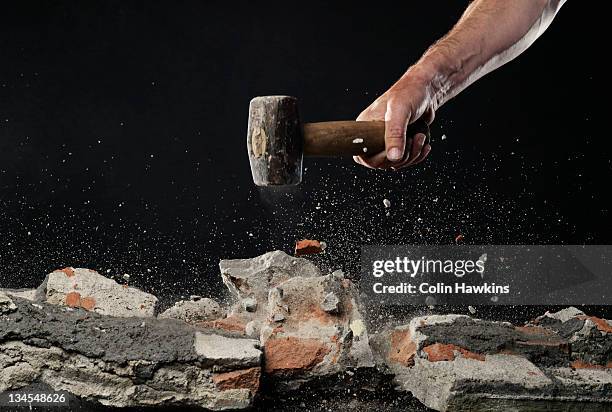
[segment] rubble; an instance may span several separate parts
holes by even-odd
[[[368,334],[364,327],[358,327],[364,324],[360,313],[356,289],[350,281],[340,276],[328,275],[316,277],[294,277],[287,280],[271,291],[268,301],[268,322],[263,324],[260,339],[263,346],[266,360],[265,371],[279,382],[278,388],[295,389],[304,382],[323,377],[331,377],[338,373],[357,368],[370,368],[374,366],[373,358],[368,341]],[[320,305],[326,301],[330,304],[327,311]],[[278,319],[282,319],[282,324],[278,324]]]
[[[542,327],[552,331],[560,336],[570,344],[572,350],[570,359],[572,367],[579,369],[591,369],[612,368],[612,322],[592,316],[588,316],[574,307],[570,307],[555,313],[548,313],[535,319],[532,323],[535,327]]]
[[[194,345],[196,353],[208,360],[215,361],[215,367],[219,368],[227,366],[237,366],[248,367],[260,364],[261,352],[259,349],[259,341],[251,339],[231,338],[220,335],[196,332]]]
[[[11,296],[18,297],[32,301],[36,301],[36,294],[37,290],[35,289],[0,289],[0,293],[4,293],[7,295]]]
[[[261,368],[261,352],[258,348],[258,342],[250,339],[227,338],[217,334],[206,334],[185,323],[170,319],[147,319],[144,328],[140,317],[110,317],[80,309],[68,310],[61,306],[44,303],[35,306],[22,298],[13,298],[18,310],[0,318],[0,392],[17,389],[34,382],[43,382],[56,391],[67,391],[78,397],[116,407],[143,406],[197,406],[214,410],[241,409],[250,406],[258,386],[258,372]],[[234,378],[225,374],[251,376],[249,380]]]
[[[8,295],[0,291],[0,315],[3,314],[12,312],[16,310],[17,308],[16,306]]]
[[[339,309],[340,300],[339,299],[333,292],[331,292],[326,295],[321,303],[321,310],[322,308],[325,312],[332,313],[337,313]]]
[[[243,302],[246,296],[257,300],[257,310],[247,313],[243,305],[238,305],[229,317],[239,318],[245,320],[245,335],[258,336],[264,349],[267,374],[278,382],[277,389],[288,390],[297,388],[303,383],[326,376],[330,377],[341,372],[355,368],[374,367],[373,358],[368,343],[368,336],[359,309],[358,296],[355,286],[338,271],[325,276],[307,260],[288,256],[282,252],[273,252],[276,264],[272,264],[268,254],[249,260],[222,261],[220,266],[225,283],[236,301]]]
[[[601,410],[612,405],[612,351],[610,347],[612,336],[598,328],[597,344],[588,345],[590,358],[581,353],[580,338],[576,338],[577,328],[582,331],[588,319],[581,320],[582,325],[575,324],[571,328],[561,327],[562,323],[573,322],[581,317],[577,311],[567,311],[542,317],[535,323],[518,327],[508,323],[481,320],[462,315],[438,315],[413,318],[408,325],[397,326],[372,338],[374,350],[379,362],[387,367],[397,385],[415,396],[428,407],[438,411],[543,410],[573,410],[580,403],[580,410]],[[553,319],[555,323],[541,324],[544,319]]]
[[[195,300],[183,301],[176,302],[174,305],[158,315],[158,318],[168,318],[179,319],[189,323],[194,323],[198,322],[215,320],[223,316],[224,312],[217,302],[208,298],[199,298]]]
[[[242,304],[244,309],[248,312],[255,312],[257,309],[257,301],[254,297],[250,297],[242,300]]]
[[[299,256],[322,253],[325,248],[325,243],[317,240],[304,239],[296,242],[295,249],[295,255]]]
[[[56,391],[66,391],[79,398],[115,407],[196,407],[219,410],[252,408],[255,400],[306,399],[308,393],[335,393],[336,398],[359,403],[353,396],[363,392],[374,393],[381,398],[403,399],[401,406],[423,404],[437,411],[550,410],[612,410],[612,322],[572,308],[546,314],[522,326],[452,314],[415,317],[405,324],[384,327],[373,335],[367,329],[356,286],[339,270],[326,275],[307,260],[276,251],[251,259],[224,260],[220,263],[221,275],[234,303],[226,309],[211,299],[194,295],[187,301],[180,301],[156,317],[152,316],[157,297],[120,284],[86,269],[67,268],[49,274],[37,291],[0,290],[0,393],[41,382]],[[368,405],[376,409],[376,402],[370,399]]]
[[[111,316],[134,317],[153,317],[157,299],[156,297],[132,287],[118,284],[114,280],[107,278],[92,270],[71,267],[49,273],[38,289],[37,294],[41,300],[49,303],[83,308],[97,313]]]
[[[250,323],[248,336],[259,335],[261,323],[268,317],[267,306],[269,291],[288,279],[295,276],[308,277],[322,276],[320,270],[312,263],[305,259],[290,256],[281,251],[273,251],[251,259],[244,259],[222,260],[219,265],[222,279],[232,297],[237,304],[230,310],[226,318],[204,324],[203,326],[221,329],[226,331],[237,332],[247,335],[246,325]]]
[[[259,302],[263,302],[267,300],[268,289],[295,275],[306,277],[320,276],[321,272],[314,264],[307,260],[290,256],[281,251],[273,251],[252,259],[244,259],[222,260],[219,265],[223,282],[234,296],[240,299],[252,297]]]

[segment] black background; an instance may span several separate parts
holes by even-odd
[[[360,244],[452,243],[459,233],[470,244],[554,244],[611,243],[608,192],[612,175],[608,139],[594,128],[593,109],[603,79],[596,77],[598,29],[590,2],[569,1],[548,31],[520,58],[478,82],[437,112],[432,153],[423,165],[397,173],[366,170],[346,159],[306,160],[305,183],[298,188],[272,191],[253,187],[245,147],[248,101],[255,95],[286,94],[299,97],[302,118],[307,121],[353,119],[456,21],[468,2],[377,2],[366,7],[344,2],[236,2],[22,1],[3,4],[0,22],[0,287],[36,287],[47,272],[63,266],[89,267],[118,278],[131,273],[131,283],[161,296],[219,293],[217,261],[221,258],[250,257],[276,248],[291,252],[295,240],[305,237],[326,240],[329,249],[319,261],[356,275]],[[386,211],[382,199],[391,199],[392,207]]]

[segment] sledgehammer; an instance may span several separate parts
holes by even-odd
[[[299,184],[302,180],[302,170],[303,156],[349,156],[369,154],[375,154],[385,149],[384,135],[385,125],[383,121],[333,121],[301,124],[297,106],[297,98],[289,96],[265,96],[252,99],[250,103],[248,123],[247,144],[249,159],[254,182],[257,186],[289,185]],[[429,127],[422,119],[408,126],[407,135],[412,136],[419,132],[430,138]]]

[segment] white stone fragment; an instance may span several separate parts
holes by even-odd
[[[135,288],[122,285],[111,279],[107,278],[92,270],[80,268],[67,268],[63,270],[58,270],[49,274],[41,286],[43,298],[47,303],[59,305],[66,305],[66,295],[70,293],[78,293],[81,298],[91,298],[96,301],[92,310],[100,314],[119,317],[149,317],[154,316],[154,311],[157,300],[155,296]]]
[[[181,301],[177,302],[172,306],[158,316],[160,318],[168,318],[179,319],[189,323],[214,320],[220,318],[224,313],[219,304],[213,300],[208,298],[202,298],[197,300]]]
[[[10,298],[9,296],[2,292],[0,292],[0,315],[2,314],[9,313],[14,311],[18,308]]]
[[[259,343],[257,340],[251,339],[231,338],[214,334],[205,334],[197,331],[195,335],[194,347],[197,354],[209,360],[215,360],[221,363],[226,362],[236,365],[241,364],[250,365],[259,363],[262,353],[258,347]]]
[[[253,297],[248,297],[242,300],[242,305],[244,309],[248,312],[255,312],[257,309],[258,304],[256,299]]]
[[[36,300],[36,289],[0,289],[0,293],[4,293],[9,296],[22,298],[27,300],[34,301]]]

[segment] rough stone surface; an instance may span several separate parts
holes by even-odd
[[[171,319],[146,319],[103,316],[80,308],[74,309],[42,303],[35,304],[20,298],[13,298],[17,310],[0,317],[0,392],[22,387],[36,381],[45,383],[55,390],[66,390],[84,399],[118,407],[155,405],[160,406],[182,405],[204,407],[214,410],[239,409],[251,406],[257,375],[253,369],[260,369],[261,351],[257,349],[258,341],[244,340],[199,332],[188,324]],[[249,386],[240,379],[220,379],[218,374],[234,372],[237,376],[249,374]]]
[[[253,395],[257,393],[260,385],[261,368],[257,367],[244,369],[233,371],[213,374],[212,379],[218,389],[222,390],[239,389],[249,389]]]
[[[585,355],[580,350],[591,354],[610,341],[604,326],[598,329],[595,322],[585,333],[585,326],[589,321],[588,317],[569,329],[560,325],[584,316],[575,311],[566,311],[560,314],[549,314],[526,326],[516,327],[508,323],[481,320],[462,315],[444,315],[417,317],[408,324],[384,331],[371,339],[378,361],[387,367],[399,387],[410,392],[428,407],[441,411],[479,411],[512,410],[546,411],[551,410],[612,410],[612,372],[606,358],[590,359],[582,364]],[[575,343],[585,343],[585,335],[591,339],[585,347],[578,346],[578,354],[574,353]],[[568,332],[578,328],[579,332]],[[575,336],[582,330],[580,337]]]
[[[374,364],[368,341],[368,335],[358,305],[356,287],[339,272],[325,276],[311,263],[305,259],[291,257],[282,252],[275,251],[256,258],[220,262],[221,272],[225,283],[236,301],[241,302],[227,319],[240,319],[241,328],[247,336],[257,336],[261,342],[265,355],[265,372],[278,383],[275,388],[279,390],[293,390],[306,382],[336,375],[345,371],[358,368],[372,368]],[[256,299],[257,307],[252,311],[247,311],[244,302],[248,299]]]
[[[192,323],[215,320],[223,316],[223,310],[218,303],[211,299],[207,298],[199,298],[195,300],[183,301],[176,302],[174,305],[157,316],[160,318],[170,318],[182,320],[186,322]]]
[[[533,324],[551,331],[565,339],[571,347],[571,354],[570,358],[572,366],[582,368],[594,368],[603,367],[610,368],[612,364],[612,323],[608,320],[586,315],[575,308],[568,308],[553,314],[548,313],[534,320]]]
[[[254,325],[251,314],[244,312],[240,312],[238,313],[230,313],[229,316],[211,321],[206,321],[197,323],[201,328],[218,330],[224,333],[243,335],[254,337],[258,334],[259,330],[252,330],[247,334],[247,325]]]
[[[338,310],[338,306],[340,302],[339,298],[332,292],[331,292],[326,295],[321,303],[321,308],[326,312],[332,313],[336,313]]]
[[[256,299],[254,297],[250,297],[242,300],[242,305],[244,309],[248,312],[255,312],[257,309],[258,304]]]
[[[210,299],[193,296],[190,301],[181,301],[157,317],[152,317],[156,297],[120,284],[85,269],[66,268],[49,274],[38,290],[0,290],[0,392],[39,384],[70,392],[83,399],[113,406],[193,406],[216,410],[250,408],[254,399],[276,407],[281,400],[294,400],[297,411],[312,405],[314,393],[318,408],[321,393],[336,394],[324,408],[348,408],[368,404],[373,410],[384,404],[372,398],[355,402],[361,393],[375,394],[380,399],[395,399],[394,410],[422,410],[413,395],[428,407],[441,411],[612,411],[612,322],[570,308],[543,315],[522,326],[476,319],[465,315],[439,315],[416,317],[409,322],[369,336],[355,286],[338,271],[324,276],[311,262],[276,251],[254,258],[221,262],[222,277],[235,303],[227,313]]]
[[[259,341],[251,339],[232,338],[219,335],[196,332],[194,345],[196,353],[202,357],[211,360],[215,362],[215,366],[247,366],[260,364],[261,358],[261,352],[259,349]]]
[[[203,326],[242,333],[248,336],[259,336],[262,325],[270,318],[267,309],[267,304],[270,291],[276,290],[276,286],[293,277],[310,277],[321,276],[320,270],[307,259],[292,257],[281,251],[274,251],[251,259],[221,260],[220,265],[222,279],[236,303],[226,318],[204,324]],[[285,317],[280,315],[276,316],[277,321],[281,321]]]
[[[0,289],[0,293],[4,293],[7,295],[11,296],[18,297],[29,300],[34,301],[36,300],[36,294],[37,290],[35,289]]]
[[[2,292],[0,292],[0,315],[5,313],[7,314],[16,310],[17,306],[13,303],[12,299],[6,294]]]
[[[79,307],[105,315],[121,317],[150,317],[154,315],[155,305],[158,299],[152,295],[126,285],[121,285],[111,279],[107,278],[92,270],[77,268],[67,268],[49,273],[37,291],[37,295],[40,299],[52,304],[64,305],[74,307]]]
[[[265,367],[267,373],[294,372],[303,372],[311,369],[321,363],[330,351],[330,348],[323,342],[317,339],[309,338],[286,337],[282,338],[271,339],[265,347],[265,356],[266,360]]]
[[[369,345],[368,335],[358,307],[357,295],[354,284],[340,276],[329,275],[314,277],[294,277],[289,279],[270,290],[267,308],[267,318],[262,325],[260,339],[264,348],[266,372],[278,382],[277,389],[295,389],[305,382],[315,379],[328,378],[351,369],[374,367],[373,357]],[[321,308],[321,303],[331,292],[337,297],[336,310],[327,312]]]
[[[293,257],[281,251],[273,251],[251,259],[244,259],[222,260],[219,264],[223,281],[233,294],[240,299],[253,297],[259,302],[265,302],[269,289],[294,276],[309,277],[320,276],[321,272],[315,265],[306,259]]]
[[[584,312],[574,307],[569,307],[554,313],[547,312],[541,317],[537,318],[536,322],[545,318],[557,320],[562,322],[566,322],[570,320],[579,316],[585,316]]]

